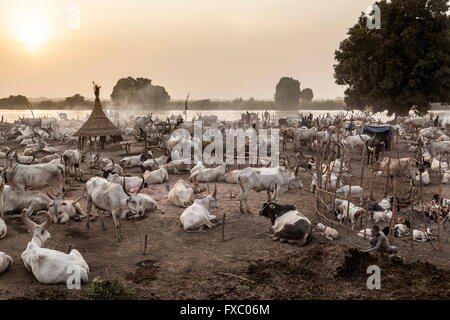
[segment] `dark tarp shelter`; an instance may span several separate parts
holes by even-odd
[[[393,135],[393,128],[390,126],[377,126],[365,125],[363,129],[362,135],[363,134],[367,134],[373,137],[375,136],[378,140],[384,142],[386,147],[386,150],[390,150],[391,140],[391,139]]]

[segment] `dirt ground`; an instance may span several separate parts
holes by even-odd
[[[366,248],[369,242],[338,226],[341,237],[337,242],[330,242],[317,234],[313,242],[303,247],[272,241],[269,233],[270,221],[255,214],[266,198],[266,193],[254,193],[248,198],[253,214],[240,215],[238,198],[229,199],[230,190],[238,191],[237,186],[223,183],[217,183],[220,207],[213,212],[221,222],[225,213],[225,241],[222,242],[222,224],[211,229],[205,234],[192,234],[183,231],[178,218],[184,209],[169,205],[167,198],[168,190],[179,179],[189,179],[187,175],[171,175],[168,183],[150,186],[142,191],[158,201],[158,210],[152,213],[145,219],[138,221],[122,221],[125,240],[117,243],[111,217],[105,219],[107,230],[103,231],[98,220],[92,223],[88,231],[84,223],[74,222],[64,225],[52,225],[49,229],[52,236],[45,247],[65,251],[71,246],[79,250],[90,267],[90,282],[96,277],[123,279],[128,287],[135,290],[139,299],[448,299],[450,295],[450,253],[448,241],[444,240],[442,249],[437,251],[437,242],[414,243],[412,249],[409,238],[395,239],[394,244],[399,247],[399,254],[403,262],[375,254],[362,254],[355,248]],[[70,290],[64,285],[41,285],[24,267],[20,257],[30,238],[20,219],[6,218],[9,234],[0,241],[0,250],[12,256],[14,262],[8,271],[0,275],[0,299],[87,299],[85,290],[89,285],[83,285],[82,290]],[[279,202],[293,204],[314,222],[318,222],[314,209],[315,197],[309,190],[311,175],[303,171],[301,175],[305,186],[302,190],[292,190],[281,198]],[[376,264],[381,268],[381,290],[370,290],[366,288],[367,266]],[[432,185],[424,187],[425,198],[429,203],[433,193],[438,191],[438,176],[433,174]],[[65,199],[74,199],[82,193],[83,184],[74,181]],[[351,167],[355,175],[352,185],[359,184],[360,155],[356,155]],[[384,191],[384,178],[377,178],[374,191],[375,199],[381,199]],[[143,174],[139,168],[124,170],[127,175]],[[117,161],[123,156],[124,150],[109,153]],[[367,196],[371,177],[366,173],[364,187]],[[145,234],[149,237],[147,253],[143,254]],[[83,167],[86,179],[92,175],[86,163]],[[415,225],[424,224],[424,220],[417,215],[414,220]],[[449,187],[442,187],[443,196],[450,197]],[[132,150],[137,152],[141,149],[134,145]],[[86,209],[86,202],[83,198],[81,205]],[[406,207],[401,214],[410,212]],[[402,189],[408,190],[406,183]]]

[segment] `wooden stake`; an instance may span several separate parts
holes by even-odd
[[[147,250],[148,236],[149,235],[145,234],[144,243],[144,250],[143,254],[145,255],[147,252]]]
[[[226,214],[224,211],[222,222],[222,242],[225,242],[224,229],[225,231],[225,222]]]

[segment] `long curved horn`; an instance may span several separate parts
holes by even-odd
[[[37,224],[30,220],[27,214],[27,209],[23,209],[21,214],[22,220],[27,228],[29,230],[33,229],[38,226],[37,225]]]
[[[6,153],[6,158],[8,159],[9,158],[9,154],[15,150],[15,148],[11,148],[13,149],[9,149],[11,150]]]
[[[52,223],[52,219],[48,212],[49,211],[43,211],[43,213],[46,219],[46,221],[40,225],[44,230],[48,228],[51,224]]]
[[[141,175],[142,182],[139,188],[136,193],[139,193],[142,189],[144,187],[145,181],[144,177]]]
[[[56,197],[52,196],[48,190],[47,188],[46,190],[46,194],[48,195],[50,199],[54,200],[55,198]]]
[[[131,196],[130,195],[127,191],[125,185],[125,177],[121,177],[123,178],[122,182],[122,186],[123,190],[127,195],[127,196]]]
[[[83,190],[83,192],[80,196],[80,197],[73,201],[73,204],[75,204],[80,200],[82,199],[85,193],[86,189],[86,186]]]
[[[273,196],[273,201],[274,201],[278,200],[276,199],[278,187],[278,182],[275,183],[275,184]]]

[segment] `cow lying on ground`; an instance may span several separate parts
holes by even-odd
[[[176,206],[185,208],[189,206],[194,202],[195,198],[195,194],[194,190],[191,185],[190,185],[181,179],[176,182],[176,183],[173,187],[168,194],[168,201],[172,204]]]
[[[217,186],[215,186],[214,192],[206,197],[202,199],[196,199],[193,204],[184,210],[180,217],[180,220],[184,230],[191,233],[198,232],[206,233],[204,227],[211,228],[215,225],[212,221],[216,220],[216,216],[210,214],[211,209],[219,208],[219,203],[216,198],[217,194]]]
[[[271,196],[269,188],[267,191],[268,197],[267,202],[264,202],[258,213],[258,214],[271,220],[273,233],[272,239],[299,245],[304,245],[310,242],[313,238],[313,227],[309,219],[299,212],[294,205],[281,205],[275,202],[277,185],[275,185],[275,190]]]
[[[6,236],[7,232],[7,227],[5,222],[1,217],[0,219],[0,239],[4,238]]]
[[[80,278],[81,282],[86,283],[88,280],[89,268],[86,262],[78,250],[72,249],[69,254],[54,250],[43,248],[44,244],[51,236],[47,229],[51,223],[51,217],[45,211],[46,221],[39,225],[29,219],[25,209],[22,213],[22,218],[25,225],[32,235],[32,237],[21,257],[26,269],[32,272],[35,277],[40,283],[49,284],[67,283],[68,278],[75,272]],[[72,269],[72,273],[67,271]]]
[[[430,228],[419,228],[413,230],[413,239],[416,241],[421,242],[425,242],[429,240],[430,240],[431,230]]]
[[[0,252],[0,274],[1,274],[6,271],[13,262],[13,260],[10,256],[5,254],[4,252]]]

